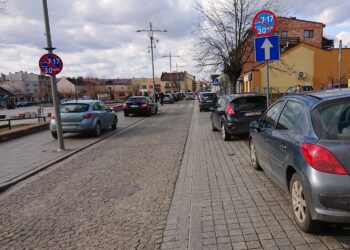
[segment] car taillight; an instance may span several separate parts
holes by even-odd
[[[148,104],[146,103],[145,103],[141,105],[141,108],[148,108]]]
[[[84,120],[85,119],[91,119],[93,116],[93,114],[89,113],[87,114],[86,114],[82,116]]]
[[[233,108],[231,103],[229,103],[226,108],[226,113],[229,115],[234,115],[235,113],[234,108]]]
[[[319,171],[333,174],[344,175],[348,175],[347,171],[346,170],[331,152],[325,148],[318,145],[307,143],[303,143],[301,149],[305,159],[310,165],[313,168]]]
[[[128,104],[126,103],[123,104],[123,109],[127,109],[128,108]]]

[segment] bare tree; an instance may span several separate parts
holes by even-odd
[[[252,23],[252,19],[257,12],[262,9],[268,9],[279,13],[283,12],[279,0],[272,1],[250,0],[207,0],[202,3],[197,2],[195,8],[199,13],[199,17],[197,25],[200,39],[198,44],[195,58],[199,69],[202,70],[208,69],[212,72],[220,71],[227,75],[233,92],[235,92],[236,87],[236,83],[242,72],[244,64],[248,63],[254,48],[253,44]]]

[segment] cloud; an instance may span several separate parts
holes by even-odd
[[[180,64],[186,64],[187,70],[191,71],[193,64],[187,48],[193,47],[192,32],[193,18],[195,13],[192,7],[192,1],[180,0],[154,0],[150,1],[136,0],[123,1],[119,0],[61,0],[59,1],[48,1],[48,6],[53,46],[57,48],[55,52],[61,56],[64,62],[64,68],[61,74],[74,76],[81,75],[90,75],[109,77],[133,77],[143,76],[148,77],[152,75],[150,55],[148,52],[150,44],[150,40],[146,32],[142,33],[136,33],[136,29],[149,29],[149,24],[151,20],[155,29],[168,29],[167,33],[154,33],[159,42],[155,51],[155,67],[156,75],[160,77],[161,71],[169,71],[168,62],[161,56],[172,51],[173,55],[181,51],[182,55]],[[38,73],[37,61],[45,51],[41,48],[46,47],[42,1],[12,0],[8,2],[7,15],[0,16],[0,31],[2,35],[1,45],[2,57],[1,68],[4,73],[23,70]],[[18,55],[23,59],[23,63],[17,64]]]

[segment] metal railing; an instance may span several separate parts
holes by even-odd
[[[8,123],[4,125],[0,125],[0,128],[8,128],[10,130],[12,129],[13,125],[12,126],[11,121],[15,121],[28,120],[38,119],[38,123],[41,123],[46,122],[47,117],[43,116],[39,116],[41,117],[34,117],[30,118],[32,117],[26,118],[8,118],[0,119],[0,122],[6,122]]]

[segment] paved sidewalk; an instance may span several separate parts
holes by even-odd
[[[312,235],[301,232],[295,224],[289,199],[282,191],[267,178],[263,171],[255,171],[250,164],[249,150],[246,138],[225,142],[221,138],[221,132],[211,132],[210,119],[210,113],[199,113],[197,104],[193,114],[191,126],[182,163],[176,185],[163,238],[162,249],[350,249],[350,228],[331,228],[322,235]]]

